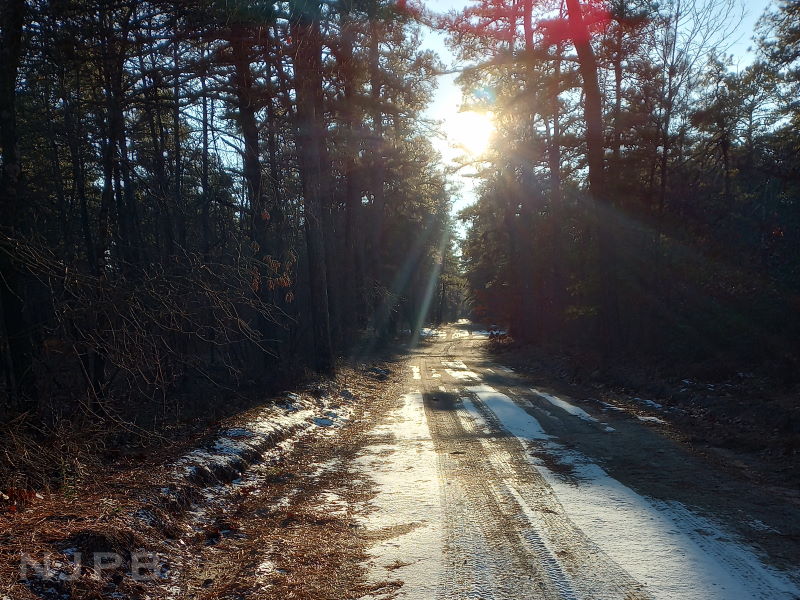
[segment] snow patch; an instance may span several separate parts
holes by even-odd
[[[757,531],[769,532],[778,534],[783,535],[781,532],[776,529],[757,519],[753,519],[746,522],[753,529]]]
[[[445,368],[445,372],[453,378],[455,379],[469,381],[479,381],[480,377],[475,373],[469,370],[463,361],[457,360],[455,361],[442,361],[442,364]]]
[[[645,586],[656,600],[792,600],[800,596],[800,588],[785,575],[764,565],[751,548],[737,542],[719,525],[694,513],[680,503],[646,499],[611,477],[599,466],[580,453],[568,450],[553,442],[545,442],[544,449],[558,457],[558,463],[572,465],[570,477],[556,474],[534,457],[529,458],[531,465],[540,472],[554,492],[569,519],[619,565]],[[512,402],[510,398],[485,385],[469,388],[497,417],[505,429],[523,441],[548,438],[537,421]],[[474,408],[465,403],[465,408],[471,417]],[[797,578],[800,573],[792,573],[791,578]]]
[[[598,422],[598,419],[590,415],[584,410],[558,397],[534,388],[530,388],[530,391],[542,398],[548,401],[552,405],[557,407],[571,415],[588,422]]]
[[[458,370],[468,370],[468,368],[464,362],[460,360],[456,360],[452,361],[441,361],[441,364],[445,367],[449,369]]]
[[[479,431],[484,434],[490,434],[491,431],[483,416],[469,397],[463,395],[460,399],[471,420],[475,430]]]
[[[443,528],[444,516],[437,467],[437,456],[425,416],[422,393],[416,391],[402,396],[402,406],[392,413],[388,421],[372,430],[376,436],[392,435],[395,439],[393,443],[370,446],[356,461],[361,470],[375,482],[379,491],[371,503],[371,512],[361,520],[367,530],[376,534],[376,541],[369,551],[369,579],[375,583],[386,581],[388,572],[392,579],[402,580],[404,584],[395,597],[402,598],[436,598],[440,580],[443,575]]]
[[[497,330],[491,329],[493,330],[473,330],[472,335],[476,337],[487,338],[493,335],[507,335],[507,330],[495,329]]]
[[[329,491],[325,491],[320,494],[320,498],[326,515],[336,518],[343,518],[347,516],[349,512],[349,503],[336,493]]]
[[[339,467],[341,463],[341,458],[336,457],[314,465],[314,469],[309,476],[313,479],[318,479],[322,476],[333,471]]]
[[[554,491],[569,518],[579,527],[605,552],[638,581],[645,585],[655,600],[794,600],[800,589],[781,574],[763,565],[751,549],[735,542],[721,527],[694,513],[679,503],[644,498],[611,477],[600,467],[578,453],[564,450],[553,444],[549,446],[560,462],[573,466],[572,477],[566,480],[532,458],[531,463],[540,471]]]
[[[616,405],[603,401],[599,400],[595,400],[602,406],[603,406],[603,410],[610,410],[618,412],[624,412],[624,409]]]
[[[190,503],[188,528],[203,522],[209,511],[223,507],[237,490],[253,485],[288,453],[292,451],[299,438],[314,425],[333,428],[344,423],[352,410],[324,399],[303,398],[297,394],[285,393],[284,398],[292,403],[263,407],[246,425],[222,430],[217,437],[203,448],[196,449],[186,454],[171,465],[160,493],[160,502],[179,508]],[[136,516],[141,522],[148,524],[147,514],[139,512]]]
[[[538,421],[517,404],[508,396],[501,393],[493,387],[483,384],[483,385],[467,387],[468,391],[474,394],[497,416],[504,428],[517,437],[528,440],[543,440],[550,439],[549,435],[545,433]]]
[[[469,371],[465,371],[449,369],[445,369],[446,373],[455,379],[463,380],[468,381],[479,381],[480,377],[476,373]]]
[[[637,415],[637,419],[644,422],[648,422],[667,425],[666,421],[654,416],[641,416]]]
[[[433,328],[423,328],[420,332],[420,337],[441,337],[445,336],[445,332],[441,330]]]
[[[664,409],[662,405],[654,401],[637,397],[633,397],[633,401],[640,403],[655,409],[659,410]]]

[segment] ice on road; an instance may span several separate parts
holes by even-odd
[[[436,455],[424,412],[422,394],[416,390],[401,397],[398,409],[390,415],[387,422],[375,428],[372,433],[378,439],[385,439],[386,443],[369,446],[357,461],[358,468],[376,483],[378,492],[363,523],[368,531],[368,536],[375,541],[371,549],[372,558],[369,567],[369,580],[377,585],[388,579],[401,579],[404,583],[398,597],[434,599],[442,576],[442,558],[443,520],[439,477],[436,466]]]
[[[384,441],[369,448],[358,463],[377,485],[378,493],[364,522],[376,541],[371,548],[370,578],[376,582],[387,578],[402,581],[398,596],[423,600],[469,598],[517,600],[521,598],[623,600],[793,600],[800,597],[796,573],[782,573],[764,563],[756,550],[742,542],[716,520],[675,501],[668,502],[644,496],[610,476],[600,464],[566,444],[542,426],[531,403],[531,391],[559,409],[595,427],[602,436],[610,429],[570,401],[512,382],[499,387],[494,370],[459,353],[459,344],[469,343],[470,337],[442,330],[416,358],[408,385],[417,387],[400,399],[400,405],[374,433]]]

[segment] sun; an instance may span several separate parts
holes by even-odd
[[[465,151],[473,157],[481,156],[487,149],[495,130],[492,112],[484,112],[464,111],[455,113],[447,119],[447,136],[452,146]]]

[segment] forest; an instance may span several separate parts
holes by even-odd
[[[732,0],[685,1],[537,2],[514,2],[516,10],[502,13],[499,2],[477,2],[450,20],[451,41],[470,68],[460,77],[472,110],[491,112],[497,131],[491,147],[478,167],[479,199],[460,214],[468,226],[462,254],[477,317],[508,323],[515,339],[528,341],[598,369],[618,364],[657,364],[674,374],[690,365],[716,377],[760,367],[783,380],[795,382],[800,371],[798,352],[799,267],[800,121],[800,3],[790,0],[773,3],[758,20],[755,31],[742,31],[742,17],[751,7]],[[728,52],[741,39],[752,40],[749,55]]]
[[[800,0],[0,0],[0,600],[798,600],[800,592]]]
[[[213,388],[278,388],[300,378],[306,370],[331,373],[338,357],[369,352],[371,341],[421,326],[423,305],[442,311],[447,299],[430,287],[451,247],[448,185],[419,116],[432,94],[438,63],[434,54],[416,50],[420,25],[393,2],[345,0],[338,2],[108,2],[3,0],[0,89],[3,171],[1,256],[3,412],[6,423],[21,417],[45,425],[80,416],[93,421],[152,419],[161,423],[180,408],[179,394],[208,395]]]
[[[393,0],[272,1],[268,0],[3,0],[0,4],[0,284],[1,418],[4,430],[56,437],[67,428],[135,435],[208,410],[235,392],[278,390],[313,373],[332,374],[341,360],[356,360],[428,324],[463,317],[508,328],[510,338],[601,367],[617,364],[702,365],[715,373],[759,368],[792,382],[800,371],[800,209],[800,2],[783,0],[768,9],[753,32],[738,29],[745,6],[734,0],[550,0],[473,0],[460,10]],[[485,154],[462,157],[478,182],[477,200],[453,216],[453,173],[432,145],[439,126],[424,115],[447,65],[419,43],[429,28],[444,33],[461,66],[462,109],[490,118],[495,132]],[[727,50],[740,36],[753,36],[752,60],[742,65]]]

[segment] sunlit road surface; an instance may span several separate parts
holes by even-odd
[[[361,468],[373,478],[380,491],[364,524],[376,540],[371,550],[370,575],[374,582],[389,580],[402,582],[396,597],[425,599],[633,599],[696,600],[792,599],[800,597],[796,572],[780,571],[761,553],[747,544],[708,508],[715,500],[704,495],[704,487],[722,488],[689,461],[651,424],[625,415],[605,414],[594,405],[537,389],[506,367],[490,361],[482,348],[486,335],[463,324],[429,332],[408,364],[408,388],[396,411],[374,431],[377,441],[359,459]],[[630,462],[629,477],[611,476],[604,466],[605,459],[614,464]],[[741,505],[720,507],[746,518],[747,500],[742,494]],[[697,499],[704,509],[683,501]]]

